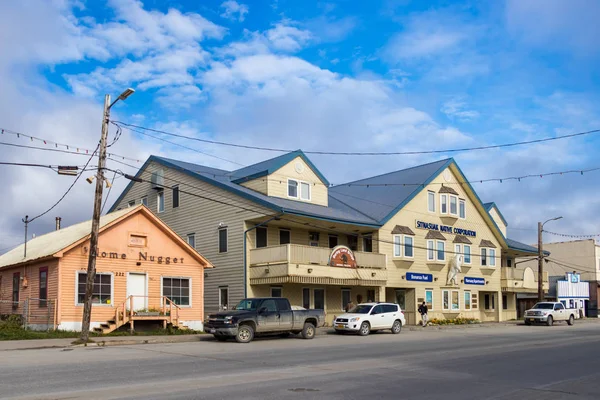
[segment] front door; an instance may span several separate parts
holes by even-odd
[[[146,274],[134,273],[129,273],[127,280],[127,296],[133,296],[133,311],[146,309],[147,303],[147,295]],[[127,308],[129,308],[131,303],[127,301]]]
[[[402,289],[397,289],[396,292],[396,303],[400,306],[401,310],[406,310],[406,290]]]
[[[279,330],[280,321],[279,318],[279,314],[275,299],[268,299],[263,301],[259,307],[257,315],[257,332],[262,332],[275,331]]]

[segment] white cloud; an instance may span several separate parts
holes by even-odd
[[[339,42],[347,38],[356,28],[359,22],[356,17],[350,17],[336,18],[324,15],[311,20],[306,23],[307,29],[311,31],[314,35],[321,42],[329,43],[334,42]]]
[[[285,22],[278,23],[272,28],[266,31],[265,35],[275,50],[279,50],[291,52],[297,51],[304,47],[312,38],[312,35],[310,31],[297,28],[288,24]]]
[[[227,0],[221,4],[221,8],[225,9],[221,16],[221,17],[232,20],[236,20],[240,22],[244,22],[245,16],[249,11],[249,9],[247,5],[239,3],[233,0]]]
[[[459,98],[454,98],[447,101],[442,105],[441,110],[446,115],[451,119],[466,121],[474,119],[479,117],[479,112],[469,109],[468,105],[463,99]]]

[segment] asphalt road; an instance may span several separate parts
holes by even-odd
[[[398,335],[383,332],[366,337],[327,335],[312,340],[268,338],[257,340],[249,344],[206,342],[121,347],[0,351],[0,399],[354,399],[400,398],[405,399],[600,399],[600,324],[581,324],[573,326],[522,326],[415,332],[404,331]]]

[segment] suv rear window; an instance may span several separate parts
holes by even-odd
[[[396,305],[382,305],[384,314],[385,313],[390,313],[397,312],[398,310],[398,306]]]

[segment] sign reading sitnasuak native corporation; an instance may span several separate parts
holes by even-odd
[[[444,233],[454,234],[459,235],[474,237],[478,236],[475,230],[470,230],[449,226],[433,223],[426,222],[417,220],[416,223],[416,228],[437,231]]]
[[[329,260],[329,265],[335,267],[356,268],[356,260],[352,250],[345,246],[340,245],[333,248]]]

